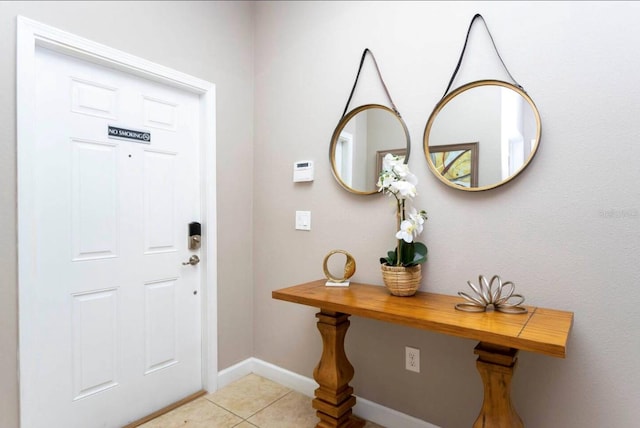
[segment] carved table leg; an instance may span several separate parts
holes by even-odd
[[[315,390],[315,398],[312,403],[313,408],[317,410],[316,414],[321,419],[315,428],[362,428],[366,422],[352,415],[352,408],[356,402],[356,398],[352,394],[354,389],[347,383],[353,378],[354,370],[346,356],[344,348],[345,335],[350,323],[348,319],[350,314],[322,310],[315,315],[318,319],[317,326],[323,339],[323,350],[321,359],[314,371],[314,379],[319,383],[319,388]]]
[[[478,355],[476,364],[484,385],[484,400],[480,414],[474,423],[473,428],[523,428],[524,424],[512,405],[510,394],[511,390],[511,381],[517,361],[517,349],[495,345],[481,341],[474,349],[474,353]]]

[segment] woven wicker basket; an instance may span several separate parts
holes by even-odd
[[[385,285],[392,295],[405,297],[414,295],[417,291],[421,282],[421,266],[420,264],[410,267],[382,265],[381,266],[383,281]]]

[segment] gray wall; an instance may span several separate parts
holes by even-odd
[[[430,250],[421,289],[450,295],[467,288],[466,280],[477,281],[478,274],[499,275],[515,283],[531,305],[576,311],[566,360],[522,352],[513,386],[514,403],[529,428],[631,427],[640,421],[638,351],[640,252],[640,173],[638,166],[640,126],[640,57],[634,54],[640,35],[640,2],[375,2],[256,2],[255,145],[254,223],[255,356],[309,377],[320,356],[320,338],[315,326],[315,309],[270,299],[271,290],[323,277],[321,263],[328,250],[339,248],[351,251],[358,263],[354,280],[382,284],[377,259],[393,246],[394,216],[386,196],[363,197],[347,193],[332,178],[327,153],[332,132],[344,108],[364,47],[373,50],[390,93],[409,128],[412,141],[410,166],[419,178],[417,205],[430,213],[423,238]],[[542,140],[540,150],[526,171],[504,187],[481,193],[465,193],[446,187],[430,174],[422,149],[422,136],[429,114],[442,95],[459,56],[470,19],[477,11],[484,15],[510,72],[534,99],[542,115]],[[470,426],[481,405],[482,387],[474,362],[474,342],[353,317],[346,350],[357,371],[353,383],[358,395],[446,428]],[[482,25],[476,25],[456,85],[483,78],[508,79],[489,45]],[[387,103],[374,72],[368,69],[350,107],[371,102]],[[291,163],[298,159],[314,159],[316,170],[314,183],[292,184]],[[404,345],[421,349],[422,374],[407,373],[404,368]],[[295,231],[293,221],[296,209],[312,210],[312,231]]]
[[[22,15],[215,83],[217,95],[217,125],[218,229],[219,367],[224,368],[253,355],[252,278],[251,244],[253,239],[250,225],[252,221],[253,99],[253,2],[133,2],[0,2],[0,95],[0,202],[0,427],[18,427],[17,340],[18,335],[17,316],[16,188],[16,132],[15,49],[16,15]]]

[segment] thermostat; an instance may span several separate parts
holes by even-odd
[[[314,172],[313,161],[298,161],[294,163],[293,176],[293,182],[304,182],[313,181],[313,176]]]

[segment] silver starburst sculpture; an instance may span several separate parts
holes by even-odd
[[[514,294],[515,286],[513,282],[509,281],[503,284],[501,278],[497,275],[493,276],[489,284],[484,276],[480,274],[478,287],[469,281],[467,283],[473,291],[475,295],[470,295],[461,291],[457,294],[465,299],[470,303],[462,303],[456,304],[455,309],[470,312],[482,312],[494,310],[499,312],[517,314],[522,314],[527,313],[527,308],[520,306],[525,300],[523,296],[519,294]]]

